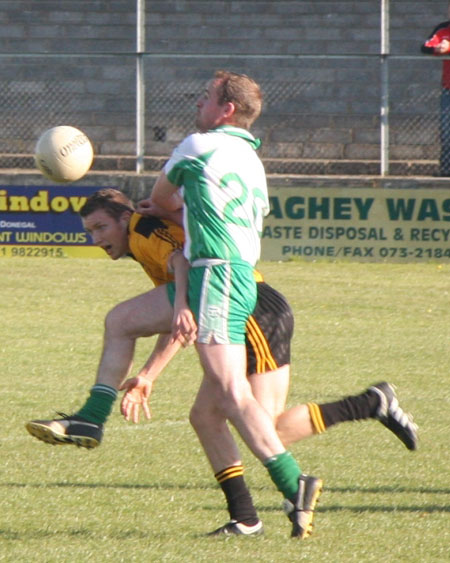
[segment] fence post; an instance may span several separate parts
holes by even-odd
[[[144,60],[143,55],[145,51],[145,0],[137,0],[136,9],[136,173],[141,174],[144,170],[145,133],[145,92],[144,69]]]
[[[389,66],[389,50],[390,46],[389,35],[389,0],[382,0],[381,5],[381,50],[380,61],[381,65],[380,72],[381,89],[380,110],[380,172],[381,176],[385,176],[389,174]]]

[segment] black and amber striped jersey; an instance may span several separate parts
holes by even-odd
[[[170,255],[176,250],[182,250],[184,241],[184,233],[183,228],[171,221],[151,216],[143,216],[134,212],[130,219],[129,228],[129,240],[130,256],[140,263],[147,274],[153,282],[155,287],[174,280],[173,275],[169,270],[168,264]]]

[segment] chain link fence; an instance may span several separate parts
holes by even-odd
[[[196,100],[215,69],[222,68],[248,73],[260,82],[265,95],[264,111],[252,132],[263,140],[261,154],[269,174],[301,174],[310,175],[380,174],[381,128],[381,76],[379,55],[351,56],[220,57],[143,55],[145,96],[144,113],[144,171],[158,170],[176,144],[193,129]],[[44,130],[55,125],[68,124],[82,129],[92,140],[96,155],[94,170],[135,170],[137,150],[136,115],[136,53],[122,54],[72,56],[66,55],[17,56],[0,56],[0,168],[34,169],[33,155],[35,143]],[[389,175],[435,175],[439,169],[439,110],[441,61],[420,55],[416,57],[393,56],[389,61],[388,106],[388,134]]]

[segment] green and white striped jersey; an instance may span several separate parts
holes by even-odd
[[[184,200],[185,256],[191,263],[200,258],[212,258],[235,261],[243,260],[254,266],[260,255],[260,240],[263,218],[269,211],[269,205],[265,172],[261,161],[255,152],[261,143],[246,130],[227,125],[204,133],[196,133],[189,136],[174,150],[164,169],[169,181],[180,188]]]

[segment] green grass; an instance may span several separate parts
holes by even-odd
[[[0,561],[17,562],[204,562],[256,561],[277,563],[305,560],[317,562],[423,562],[448,561],[450,538],[449,420],[450,266],[433,264],[262,263],[261,268],[267,279],[288,297],[297,315],[293,352],[293,374],[289,403],[332,400],[385,378],[396,384],[402,404],[413,413],[421,428],[420,450],[409,453],[395,437],[375,421],[340,425],[325,434],[294,445],[292,449],[304,471],[322,476],[326,485],[316,515],[314,536],[303,542],[289,539],[290,524],[280,510],[281,499],[263,468],[243,446],[246,475],[267,534],[258,538],[204,538],[204,533],[227,521],[223,498],[186,418],[201,376],[193,349],[177,356],[155,388],[151,404],[154,418],[136,426],[124,422],[115,407],[102,446],[95,451],[49,446],[30,437],[23,426],[28,419],[53,417],[55,410],[69,412],[81,406],[94,379],[102,338],[102,323],[106,312],[117,302],[147,290],[149,281],[132,261],[32,259],[2,259],[0,265],[2,285],[0,431],[1,464],[0,495]],[[152,343],[142,340],[137,347],[136,364],[141,365]]]

